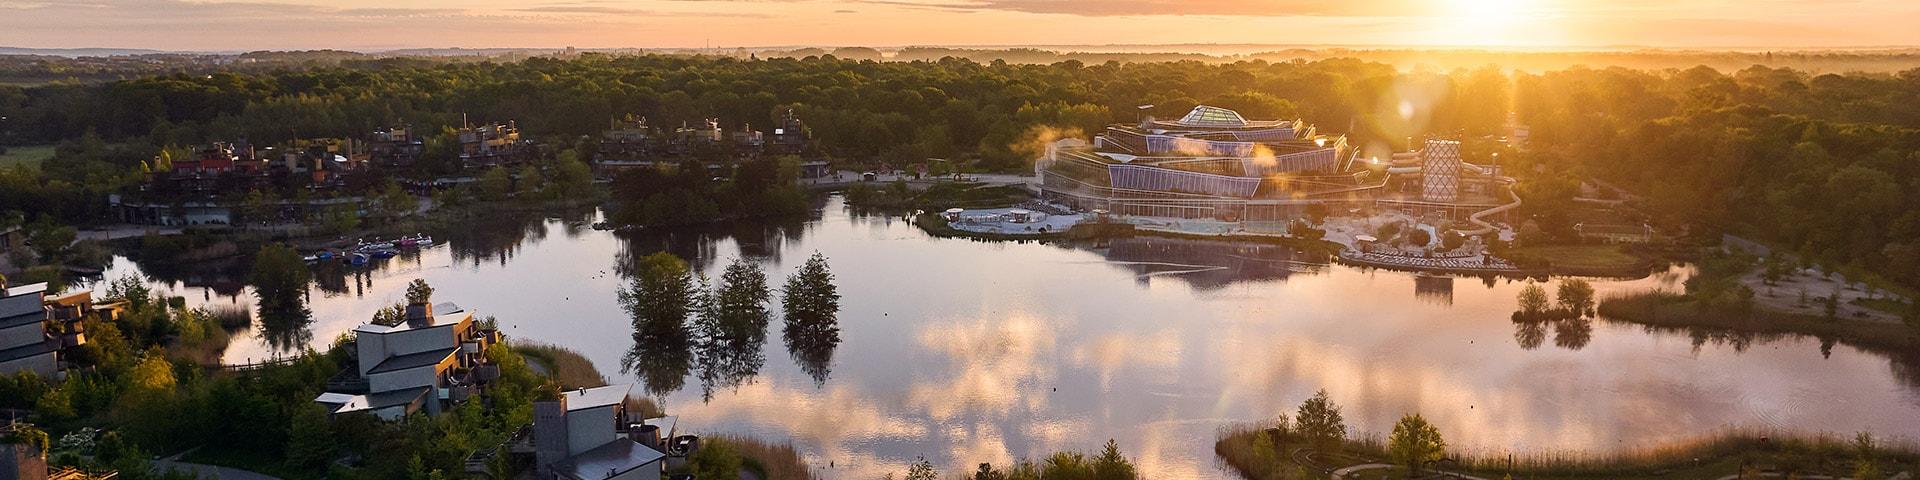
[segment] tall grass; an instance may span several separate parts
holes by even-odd
[[[536,362],[547,371],[550,378],[559,383],[562,389],[588,388],[607,385],[607,380],[590,361],[577,352],[558,346],[536,343],[515,343],[512,350],[530,360]]]
[[[1493,451],[1449,452],[1461,468],[1481,476],[1496,478],[1505,475],[1527,478],[1606,478],[1665,477],[1673,471],[1720,464],[1731,470],[1742,463],[1773,470],[1820,471],[1841,475],[1849,474],[1857,453],[1851,437],[1828,434],[1803,434],[1752,428],[1731,428],[1712,432],[1689,440],[1602,453],[1573,450],[1532,452],[1513,454]],[[1270,424],[1238,424],[1221,428],[1215,450],[1219,460],[1243,477],[1252,480],[1324,478],[1314,467],[1327,468],[1388,460],[1384,446],[1375,438],[1352,440],[1343,445],[1342,454],[1329,455],[1335,465],[1298,465],[1291,453],[1302,446],[1281,439],[1270,452],[1258,448],[1257,437],[1267,434]],[[1874,458],[1883,465],[1906,469],[1920,463],[1920,446],[1911,439],[1877,439]]]
[[[1843,343],[1911,358],[1915,352],[1920,352],[1920,330],[1904,324],[1840,318],[1836,319],[1767,310],[1762,308],[1703,301],[1688,295],[1659,291],[1647,291],[1609,296],[1601,300],[1597,310],[1602,319],[1629,322],[1656,328],[1731,332],[1767,340],[1786,335],[1804,335],[1836,339]]]
[[[205,307],[208,314],[225,330],[232,331],[243,329],[249,327],[253,324],[253,310],[245,306],[228,304]]]
[[[762,480],[815,480],[821,478],[812,472],[796,448],[789,443],[775,443],[749,437],[729,435],[711,435],[702,440],[716,440],[726,443],[744,458],[745,467],[757,473]]]
[[[1727,428],[1684,441],[1633,448],[1609,453],[1560,451],[1513,454],[1510,469],[1508,454],[1491,452],[1468,453],[1459,456],[1460,465],[1475,471],[1508,473],[1526,476],[1606,476],[1649,475],[1732,459],[1778,468],[1788,464],[1798,464],[1796,468],[1823,468],[1838,473],[1848,472],[1840,465],[1850,465],[1856,455],[1851,438],[1826,433],[1806,434],[1755,428]],[[1920,458],[1920,446],[1909,439],[1877,440],[1877,456],[1884,462],[1911,463]]]

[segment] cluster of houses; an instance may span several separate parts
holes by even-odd
[[[145,164],[148,177],[136,193],[114,196],[109,200],[122,221],[138,224],[181,226],[232,224],[234,208],[245,194],[257,190],[279,190],[293,184],[312,192],[334,192],[378,183],[370,175],[415,168],[425,156],[428,135],[409,125],[378,130],[363,138],[302,139],[275,146],[257,146],[243,140],[194,146],[182,155],[164,151]],[[770,134],[747,126],[735,130],[722,129],[720,119],[707,119],[700,125],[661,130],[650,126],[645,118],[632,115],[614,119],[603,134],[591,158],[597,171],[604,175],[621,168],[676,164],[688,159],[704,161],[711,170],[721,170],[726,163],[773,156],[796,155],[810,160],[801,165],[804,178],[827,176],[827,162],[819,160],[809,128],[789,110]],[[511,167],[526,164],[547,153],[536,143],[524,137],[515,121],[464,125],[451,133],[458,145],[457,162],[462,174],[407,184],[421,190],[473,181],[474,173],[499,166]],[[301,206],[282,203],[283,216],[302,218],[332,206],[323,194]]]
[[[414,414],[435,415],[483,396],[500,375],[499,367],[488,362],[486,352],[505,339],[495,327],[475,322],[474,313],[451,303],[430,304],[422,302],[407,305],[404,317],[393,324],[367,324],[354,329],[353,363],[328,383],[328,389],[313,400],[333,415],[371,415],[386,420],[398,420]],[[514,458],[513,464],[531,464],[536,478],[591,480],[616,479],[659,479],[670,466],[683,462],[698,447],[698,437],[677,435],[674,418],[635,419],[627,409],[630,384],[572,390],[535,401],[533,423],[519,430],[506,444],[476,452],[467,463],[470,473],[484,474],[490,459],[501,454]]]
[[[193,147],[180,157],[164,151],[146,164],[147,178],[136,194],[114,196],[109,200],[123,222],[141,224],[184,226],[233,223],[232,211],[243,195],[256,190],[276,190],[289,185],[320,193],[376,184],[375,172],[412,169],[426,152],[426,138],[411,126],[397,126],[373,132],[364,140],[348,138],[300,139],[276,146],[256,146],[246,141],[218,142]],[[458,162],[463,171],[476,171],[497,166],[515,166],[535,160],[541,152],[533,142],[522,138],[516,123],[512,122],[463,126],[452,133],[459,144]],[[299,218],[344,202],[315,195],[316,199],[296,206],[282,202],[283,215]],[[441,180],[430,184],[458,183]]]
[[[699,126],[682,125],[669,131],[653,128],[644,117],[629,114],[612,120],[609,129],[602,134],[593,158],[596,168],[603,173],[625,168],[651,167],[664,163],[677,164],[690,159],[703,162],[709,170],[722,171],[726,163],[770,157],[789,156],[802,157],[802,178],[816,178],[828,175],[828,163],[820,159],[812,137],[812,132],[796,114],[787,110],[771,133],[755,130],[750,124],[731,131],[722,128],[720,118],[705,119]]]

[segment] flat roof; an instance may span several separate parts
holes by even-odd
[[[460,347],[451,347],[443,349],[398,356],[390,357],[382,361],[366,373],[370,374],[382,373],[435,365],[448,358],[458,351]]]
[[[48,288],[48,282],[39,282],[39,283],[16,285],[10,286],[4,289],[0,289],[0,298],[4,298],[45,292]]]
[[[363,324],[353,329],[357,333],[388,334],[411,330],[422,330],[454,325],[471,319],[472,312],[465,311],[458,305],[448,302],[434,305],[435,314],[432,325],[416,326],[410,322],[404,321],[392,326],[380,325],[372,323]]]
[[[596,480],[614,477],[655,463],[665,458],[665,454],[627,438],[622,437],[603,445],[583,452],[555,465],[554,469],[572,478],[580,480]]]
[[[631,391],[632,384],[617,384],[591,388],[571,390],[562,393],[569,411],[601,407],[623,403]]]

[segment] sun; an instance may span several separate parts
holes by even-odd
[[[1510,45],[1531,43],[1520,37],[1520,31],[1526,30],[1527,22],[1534,21],[1533,15],[1539,6],[1530,0],[1439,0],[1440,11],[1436,12],[1434,36],[1439,38],[1430,38],[1428,43],[1455,45]]]

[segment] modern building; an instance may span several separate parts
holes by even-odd
[[[314,399],[334,415],[366,411],[383,419],[394,420],[416,412],[436,414],[453,405],[466,401],[499,376],[498,367],[487,362],[485,351],[502,338],[496,330],[476,324],[472,313],[450,303],[407,305],[405,319],[393,325],[367,324],[355,328],[354,365],[330,382],[327,391]]]
[[[48,283],[9,285],[0,280],[0,374],[10,375],[22,372],[32,372],[43,378],[61,378],[64,368],[59,357],[63,350],[84,344],[85,339],[81,321],[92,309],[90,291],[50,297],[46,294]]]
[[[502,165],[516,165],[533,160],[536,153],[533,143],[521,139],[520,132],[514,122],[510,121],[505,124],[492,123],[477,127],[467,126],[457,130],[456,134],[461,150],[459,157],[463,167],[468,169],[485,168]]]
[[[368,144],[368,152],[369,162],[379,165],[393,167],[407,167],[416,163],[425,149],[424,140],[415,134],[411,126],[396,126],[374,132]]]
[[[535,402],[532,435],[537,479],[601,480],[606,479],[631,480],[637,479],[656,480],[662,477],[670,451],[675,450],[664,438],[670,438],[672,431],[662,432],[660,423],[638,422],[629,419],[625,403],[633,385],[623,384],[561,392],[556,398]],[[681,457],[687,452],[680,448]]]
[[[1332,211],[1379,208],[1410,209],[1460,218],[1506,203],[1499,197],[1509,179],[1499,177],[1497,168],[1481,167],[1463,162],[1458,141],[1435,140],[1419,152],[1394,156],[1420,161],[1407,164],[1363,160],[1344,135],[1325,133],[1303,120],[1250,120],[1231,110],[1201,104],[1178,120],[1165,121],[1147,117],[1136,124],[1113,124],[1088,142],[1071,139],[1056,142],[1036,165],[1042,198],[1083,210],[1103,210],[1116,215],[1200,219],[1239,223],[1249,228],[1282,227],[1316,206]]]

